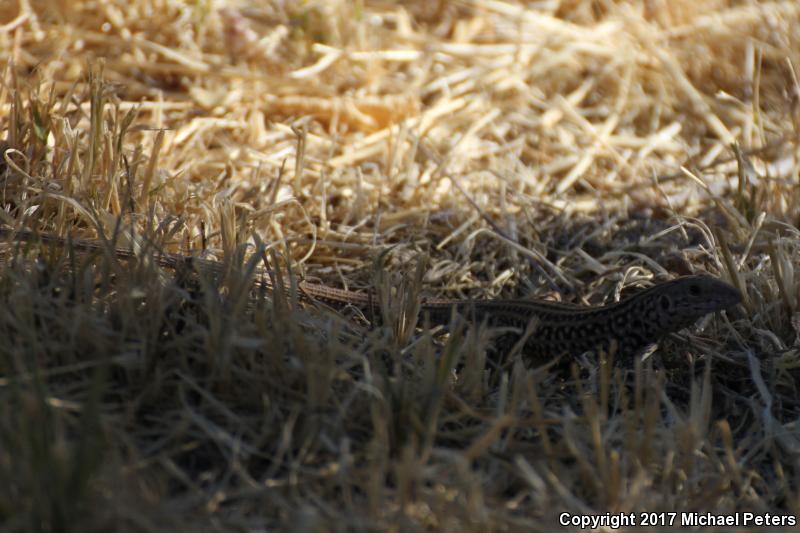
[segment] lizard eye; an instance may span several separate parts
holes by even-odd
[[[695,296],[699,296],[701,292],[701,289],[699,285],[695,284],[691,284],[689,287],[689,291],[690,295]]]
[[[659,300],[659,304],[663,311],[664,310],[669,310],[671,302],[669,297],[665,295],[662,295]]]

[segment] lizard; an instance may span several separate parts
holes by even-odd
[[[668,335],[690,326],[705,315],[733,307],[741,301],[741,294],[736,288],[709,275],[701,274],[681,277],[657,284],[619,302],[593,307],[531,299],[453,299],[431,298],[421,299],[420,310],[432,323],[449,324],[454,311],[474,323],[486,322],[490,327],[510,328],[518,333],[511,335],[511,341],[519,340],[532,324],[534,329],[527,331],[523,352],[527,361],[543,361],[561,354],[576,356],[592,350],[614,351],[617,358],[629,358]],[[65,238],[50,234],[0,227],[0,236],[13,241],[38,242],[90,252],[109,253],[118,258],[131,259],[139,256],[131,250],[112,247],[109,243]],[[349,305],[375,311],[379,304],[369,294],[341,289],[302,280],[296,284],[300,299],[340,308]],[[174,269],[189,265],[198,270],[219,273],[224,272],[224,262],[158,251],[152,255],[158,266]],[[267,288],[274,288],[270,280]]]
[[[450,323],[453,309],[473,322],[486,321],[489,326],[513,328],[520,333],[511,336],[511,341],[517,341],[532,321],[534,328],[526,340],[524,354],[527,360],[542,361],[564,353],[574,356],[593,350],[609,351],[613,347],[618,358],[629,358],[668,335],[690,326],[705,315],[733,307],[741,301],[741,294],[736,288],[709,275],[698,274],[678,278],[657,284],[619,302],[594,307],[532,299],[486,299],[464,300],[432,298],[421,300],[420,310],[427,315],[432,323]],[[298,286],[306,295],[333,306],[352,305],[363,308],[378,305],[367,294],[301,282]]]

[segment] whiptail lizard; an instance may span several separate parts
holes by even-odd
[[[538,300],[516,299],[505,300],[483,299],[470,300],[422,299],[420,309],[432,323],[449,324],[454,309],[466,319],[494,327],[515,328],[517,340],[533,321],[534,328],[526,341],[523,353],[529,361],[543,361],[561,354],[577,355],[592,350],[608,350],[614,344],[617,358],[631,357],[647,346],[674,332],[689,326],[705,315],[734,306],[742,300],[739,291],[728,284],[706,275],[693,275],[679,278],[656,285],[620,302],[598,307],[589,307]],[[0,228],[0,237],[14,241],[40,242],[90,252],[109,253],[118,258],[129,259],[136,257],[134,252],[95,241],[69,240],[57,236]],[[318,302],[340,308],[348,305],[377,309],[378,301],[365,294],[301,281],[297,284],[299,296],[307,301]],[[189,264],[198,271],[221,273],[225,266],[220,262],[157,251],[152,256],[159,266],[175,269]]]
[[[705,315],[731,307],[741,302],[741,295],[735,288],[708,275],[692,275],[657,284],[620,302],[598,307],[590,307],[539,300],[520,299],[498,300],[487,299],[477,300],[422,299],[421,312],[429,316],[432,323],[449,323],[454,307],[459,314],[476,323],[484,321],[490,326],[515,328],[519,333],[510,337],[512,342],[520,338],[533,319],[534,328],[527,340],[523,352],[527,360],[544,361],[563,353],[574,355],[597,349],[608,350],[613,342],[616,346],[616,357],[621,358],[633,357],[644,348],[669,334],[687,327]],[[299,288],[311,298],[333,306],[352,305],[363,308],[377,305],[368,295],[319,285],[300,283]]]

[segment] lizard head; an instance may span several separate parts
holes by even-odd
[[[679,278],[657,286],[652,290],[656,292],[654,300],[658,313],[670,329],[682,325],[688,325],[704,315],[732,307],[741,302],[741,294],[737,289],[726,283],[707,275],[693,275]]]

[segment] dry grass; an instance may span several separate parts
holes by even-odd
[[[749,511],[796,515],[800,510],[798,403],[800,258],[798,133],[800,129],[800,3],[702,0],[537,2],[528,8],[501,0],[264,2],[248,5],[160,0],[89,2],[20,0],[3,2],[0,12],[0,54],[8,60],[0,89],[5,157],[1,164],[3,225],[92,239],[101,235],[125,247],[146,250],[136,262],[76,254],[53,246],[6,243],[0,276],[0,531],[201,530],[554,530],[560,512]],[[447,335],[408,327],[402,314],[420,292],[453,297],[538,296],[599,305],[659,279],[704,270],[737,284],[746,296],[741,308],[663,343],[655,355],[629,371],[596,361],[580,361],[569,371],[494,368],[486,359],[490,331],[453,326]],[[374,287],[385,290],[407,277],[401,297],[387,302],[383,327],[346,312],[302,308],[292,299],[251,292],[255,263],[247,254],[260,241],[296,274],[355,289]],[[221,278],[158,269],[146,257],[151,247],[215,257],[230,266]],[[424,254],[431,259],[415,280],[414,267]]]

